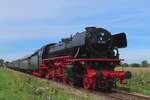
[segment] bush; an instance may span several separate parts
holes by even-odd
[[[141,63],[141,66],[144,67],[148,67],[149,65],[147,61],[145,60],[144,59]]]
[[[4,62],[4,60],[2,59],[0,59],[0,66],[3,66]]]
[[[129,67],[129,64],[127,63],[122,63],[121,66],[124,67]]]
[[[129,65],[132,67],[141,67],[141,65],[137,63],[133,63]]]

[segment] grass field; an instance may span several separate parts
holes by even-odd
[[[79,91],[78,89],[74,89],[70,87],[63,87],[58,84],[58,83],[50,81],[48,81],[44,79],[40,79],[33,76],[28,75],[18,72],[7,69],[0,68],[0,100],[94,100],[94,98],[98,99],[99,100],[105,100],[105,97],[101,97],[91,96],[90,93],[86,92]],[[128,67],[130,68],[124,68],[124,70],[128,70],[132,72],[133,75],[132,79],[128,80],[126,85],[124,87],[126,88],[123,88],[119,87],[128,91],[142,93],[148,95],[150,95],[150,68],[132,68]],[[115,70],[122,70],[122,68],[118,68]]]
[[[65,89],[59,86],[57,86],[58,84],[51,83],[51,82],[46,80],[37,78],[32,76],[26,75],[22,73],[14,71],[8,69],[4,69],[0,68],[0,100],[92,100],[88,94],[89,93],[76,93],[75,91],[68,88]]]
[[[121,89],[124,89],[128,91],[142,93],[148,95],[150,95],[150,68],[138,68],[128,67],[124,67],[123,70],[128,71],[128,70],[132,72],[133,76],[132,74],[132,78],[126,81],[127,84],[123,87],[126,87]],[[123,69],[118,67],[116,70],[121,70]]]

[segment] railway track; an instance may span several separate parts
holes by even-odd
[[[150,100],[150,96],[146,96],[141,94],[133,93],[129,93],[125,91],[116,89],[113,89],[113,92],[110,94],[107,95],[113,98],[115,98],[119,100]]]
[[[150,96],[146,96],[141,94],[135,93],[129,93],[129,92],[117,89],[111,89],[113,90],[108,92],[106,91],[92,90],[87,90],[83,88],[78,88],[70,86],[68,87],[70,87],[74,88],[76,92],[77,92],[81,91],[91,93],[89,94],[93,96],[93,97],[92,100],[100,100],[102,99],[98,99],[95,97],[94,96],[103,97],[104,99],[105,100],[150,100]],[[60,83],[62,85],[67,86],[69,85],[68,84]]]
[[[104,95],[106,98],[106,100],[108,99],[109,100],[150,100],[150,96],[146,96],[141,94],[133,93],[129,93],[125,91],[116,89],[114,89],[110,92],[105,92],[97,91],[93,91],[94,94],[100,95]]]
[[[106,91],[105,91],[91,90],[93,91],[89,90],[87,90],[83,88],[75,88],[80,90],[83,91],[88,92],[94,95],[93,96],[97,95],[95,96],[101,96],[105,99],[103,100],[150,100],[150,96],[146,96],[141,94],[135,93],[129,93],[129,92],[117,89],[111,89],[113,90],[108,92]],[[68,86],[67,84],[61,83],[62,84]],[[93,99],[96,100],[100,100],[98,99]]]

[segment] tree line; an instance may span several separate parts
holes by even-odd
[[[0,59],[0,67],[4,67],[10,62],[3,60],[5,59]]]
[[[130,64],[126,63],[122,63],[121,66],[124,67],[150,67],[150,62],[149,64],[147,60],[143,60],[143,61],[140,62],[142,63],[132,63]]]
[[[0,66],[3,66],[4,64],[4,60],[2,59],[0,59]]]

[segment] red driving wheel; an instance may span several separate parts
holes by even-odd
[[[83,81],[83,87],[86,89],[95,89],[95,83],[94,79],[86,77],[85,77]]]

